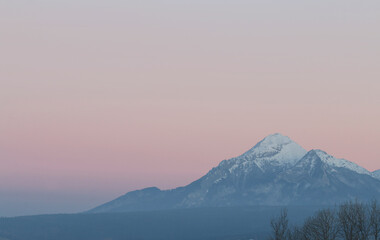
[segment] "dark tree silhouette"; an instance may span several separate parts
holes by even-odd
[[[351,201],[344,203],[335,209],[325,209],[317,212],[312,216],[306,219],[302,227],[296,227],[289,228],[289,223],[286,209],[281,211],[281,213],[277,218],[273,218],[271,222],[272,232],[271,240],[380,240],[380,209],[375,199],[369,204],[364,204],[357,201],[353,202]]]
[[[325,209],[327,210],[322,210],[318,211],[315,215],[307,219],[303,227],[304,238],[310,240],[333,240],[337,239],[339,231],[339,225],[334,211],[330,209]]]
[[[374,240],[380,240],[380,209],[378,205],[376,200],[373,200],[370,206],[370,233]]]
[[[304,233],[303,229],[297,226],[293,226],[295,227],[290,228],[287,236],[288,238],[288,240],[302,240],[306,239],[304,235]]]
[[[341,229],[342,229],[342,233],[345,240],[365,240],[369,239],[370,225],[369,218],[367,212],[367,206],[361,203],[357,202],[351,202],[351,201],[341,205],[339,208],[338,216]]]
[[[288,238],[289,231],[288,226],[288,222],[287,209],[283,209],[278,217],[271,220],[271,226],[273,233],[270,239],[273,240],[287,240]]]

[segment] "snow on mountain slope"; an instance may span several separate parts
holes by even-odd
[[[370,172],[364,168],[354,163],[344,159],[339,159],[332,156],[321,150],[311,150],[314,151],[323,162],[333,167],[341,168],[345,168],[358,173],[361,174],[371,175],[371,172]]]
[[[272,167],[275,166],[279,167],[284,166],[289,166],[293,165],[301,158],[305,155],[307,151],[288,137],[277,133],[268,136],[258,143],[253,147],[243,154],[235,158],[229,160],[225,160],[218,166],[229,166],[229,172],[235,171],[238,169],[244,168],[245,170],[249,170],[252,166],[260,168],[263,172],[268,166]]]
[[[372,171],[372,175],[376,178],[380,180],[380,169],[378,170],[377,170],[373,172]]]
[[[274,162],[280,165],[287,164],[293,164],[297,162],[301,157],[305,155],[307,151],[288,137],[277,133],[268,136],[261,141],[252,148],[240,156],[239,158],[252,159],[256,159],[256,162],[260,163],[267,162]]]

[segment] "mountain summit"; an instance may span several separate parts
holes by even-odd
[[[261,166],[267,163],[278,165],[286,165],[293,164],[303,156],[306,154],[306,150],[286,136],[276,133],[277,134],[270,135],[266,137],[252,148],[240,156],[239,155],[238,159],[253,160]]]
[[[100,212],[116,212],[199,207],[238,206],[255,205],[310,205],[333,204],[352,199],[361,199],[366,200],[375,198],[380,199],[380,180],[378,171],[372,173],[352,162],[342,159],[338,159],[321,150],[312,150],[308,152],[299,145],[286,136],[277,133],[268,136],[240,156],[227,160],[223,160],[218,166],[210,170],[206,175],[186,186],[168,190],[161,190],[154,187],[130,192],[114,200],[88,211],[93,213]]]

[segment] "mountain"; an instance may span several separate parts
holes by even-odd
[[[343,159],[337,159],[321,150],[312,150],[308,152],[288,137],[277,133],[266,137],[252,148],[238,157],[223,161],[216,167],[210,170],[206,175],[186,186],[168,190],[161,190],[155,187],[130,192],[114,200],[97,207],[89,211],[89,213],[139,211],[201,207],[209,207],[275,205],[329,205],[352,199],[360,199],[367,200],[375,198],[380,199],[380,179],[374,177],[375,173],[370,172],[354,163]]]
[[[380,179],[380,169],[378,170],[377,170],[372,173],[375,178]]]

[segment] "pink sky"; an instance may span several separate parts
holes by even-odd
[[[372,171],[380,168],[380,31],[380,1],[333,1],[232,1],[143,1],[66,1],[26,0],[0,2],[0,114],[0,209],[8,209],[7,203],[25,212],[8,212],[14,214],[83,210],[131,190],[154,185],[165,189],[187,184],[201,176],[221,161],[241,154],[269,134],[279,132],[290,137],[308,150],[315,148],[323,149],[336,157],[348,159]],[[34,199],[35,193],[44,193],[37,196],[35,205],[23,203],[24,196]],[[51,208],[40,207],[45,202],[51,203]],[[60,200],[64,194],[66,201]]]

